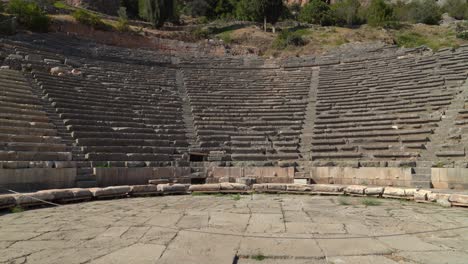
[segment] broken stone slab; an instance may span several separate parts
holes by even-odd
[[[200,184],[198,185],[191,185],[188,190],[192,192],[217,192],[221,190],[220,184]]]
[[[404,188],[389,187],[385,187],[383,195],[383,197],[388,198],[407,199],[413,199],[414,189],[409,190],[408,193],[406,192]]]
[[[450,198],[450,194],[441,193],[433,192],[432,192],[427,194],[427,200],[430,202],[437,202],[437,200],[442,199],[448,200]]]
[[[446,198],[440,198],[436,200],[436,203],[443,207],[451,207],[452,205],[452,203]]]
[[[345,186],[332,184],[315,184],[313,185],[312,186],[312,191],[317,193],[324,194],[344,194],[344,190]]]
[[[8,194],[6,195],[0,195],[0,209],[3,209],[10,208],[14,207],[16,203],[16,199],[15,199],[14,195],[10,195]]]
[[[73,189],[68,189],[73,193],[74,197],[73,200],[76,201],[84,201],[89,200],[93,198],[93,194],[92,193],[89,189],[79,188],[71,188]]]
[[[220,189],[223,191],[244,191],[248,190],[248,186],[244,184],[238,183],[221,183],[220,185]]]
[[[452,205],[458,206],[462,206],[467,207],[468,205],[468,195],[460,194],[451,194],[448,200],[450,201]]]
[[[382,187],[367,187],[365,190],[365,194],[369,196],[381,196],[383,194],[384,190],[384,188]]]
[[[428,195],[432,193],[432,191],[426,190],[417,190],[414,194],[414,200],[417,202],[429,202],[428,197]]]
[[[89,189],[93,195],[94,198],[106,198],[117,197],[121,197],[125,196],[130,192],[131,188],[130,186],[110,186],[112,187],[98,188],[91,188]]]
[[[17,194],[15,195],[16,205],[24,207],[40,205],[44,205],[48,203],[45,202],[51,202],[55,199],[54,195],[50,192],[44,191],[42,192],[31,193]]]
[[[54,201],[59,201],[57,202],[64,201],[75,198],[74,197],[74,195],[72,191],[68,189],[51,189],[47,190],[40,191],[37,193],[41,193],[46,192],[52,194],[54,197]]]
[[[345,188],[345,192],[346,194],[355,195],[364,195],[366,190],[367,186],[361,185],[350,185]]]
[[[129,195],[136,196],[154,195],[159,193],[159,192],[156,185],[153,185],[150,184],[146,185],[137,185],[131,186],[131,191],[130,189]]]
[[[244,184],[248,186],[251,186],[256,183],[256,178],[244,177],[240,177],[242,178],[236,178],[236,183]]]
[[[253,184],[252,188],[255,192],[256,191],[262,192],[267,190],[268,186],[268,184]]]
[[[189,186],[184,184],[158,184],[157,187],[158,191],[166,193],[186,193]]]
[[[308,192],[312,191],[312,189],[311,185],[303,184],[290,184],[286,185],[286,191],[297,192]]]

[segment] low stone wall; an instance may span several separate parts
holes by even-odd
[[[432,168],[431,179],[432,184],[434,188],[439,189],[468,189],[468,168]]]
[[[22,192],[48,189],[65,188],[70,188],[75,186],[75,183],[77,172],[76,168],[26,168],[22,169],[0,169],[0,187],[6,188]],[[3,188],[0,192],[4,192]]]
[[[293,183],[294,177],[295,167],[289,167],[285,168],[281,167],[212,167],[208,169],[208,175],[207,182],[215,183],[223,181],[235,182],[235,179],[240,178],[255,178],[257,183]]]
[[[411,168],[401,168],[363,167],[359,168],[343,167],[310,167],[310,173],[307,178],[312,179],[314,183],[333,184],[358,184],[369,185],[392,186],[410,187],[412,178]]]
[[[96,175],[96,179],[99,187],[109,186],[126,185],[133,185],[148,184],[148,181],[154,179],[174,179],[187,178],[188,181],[190,181],[190,167],[144,167],[138,168],[140,167],[131,168],[117,167],[115,168],[94,168],[94,174]]]

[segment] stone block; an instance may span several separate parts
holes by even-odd
[[[219,178],[219,182],[222,183],[228,183],[235,180],[231,177],[226,176],[224,177]]]
[[[148,183],[152,185],[165,184],[167,184],[171,181],[168,179],[152,179],[154,180],[149,180]]]
[[[385,197],[390,197],[401,198],[406,196],[405,191],[405,189],[401,188],[389,187],[385,187],[383,195]]]
[[[366,195],[375,196],[379,196],[383,194],[384,190],[384,188],[382,187],[368,187],[365,189],[365,193]]]
[[[431,191],[427,190],[416,190],[418,191],[414,192],[414,200],[417,202],[427,202],[428,200],[428,195],[432,193]]]
[[[93,195],[91,191],[89,189],[77,188],[71,188],[73,189],[68,189],[73,193],[75,201],[76,200],[87,200],[92,199]]]
[[[64,168],[75,168],[76,166],[76,162],[74,161],[56,161],[55,164],[55,168],[59,168],[57,169]]]
[[[71,199],[75,198],[74,197],[74,195],[72,191],[68,189],[51,189],[49,190],[45,190],[37,192],[39,193],[46,192],[52,194],[54,197],[54,201],[61,201]]]
[[[453,204],[451,205],[464,206],[468,206],[468,195],[460,194],[451,194],[448,200]]]
[[[435,202],[440,199],[444,199],[448,200],[450,196],[450,194],[440,193],[434,192],[430,192],[432,193],[427,193],[427,200],[431,202]]]
[[[244,184],[238,183],[222,183],[220,184],[220,188],[221,190],[232,191],[244,191],[248,190],[248,186]]]
[[[286,185],[286,191],[297,192],[307,192],[312,191],[312,189],[311,185],[303,184],[290,184]]]
[[[286,184],[267,184],[267,190],[270,191],[286,191],[287,187],[286,188]]]
[[[314,192],[325,193],[344,193],[344,186],[340,185],[330,184],[314,184],[316,185],[312,185],[312,189]]]
[[[146,195],[157,194],[158,192],[157,187],[158,186],[149,184],[147,185],[137,185],[131,186],[131,189],[129,193],[131,195],[137,196],[140,195]]]
[[[91,188],[90,190],[93,195],[93,197],[98,198],[118,197],[125,196],[129,193],[131,189],[130,186],[110,186],[112,187],[98,188]]]
[[[256,179],[254,178],[242,177],[240,178],[236,178],[236,183],[244,184],[248,186],[251,186],[256,183]]]
[[[10,208],[15,206],[16,202],[14,195],[10,195],[9,194],[5,195],[0,195],[0,209]]]
[[[352,194],[360,195],[364,195],[366,188],[366,186],[362,185],[350,185],[345,188],[345,193]]]
[[[266,191],[268,187],[268,184],[253,184],[253,190],[258,191]]]
[[[221,190],[220,184],[201,184],[199,185],[191,185],[188,190],[192,192],[217,192]]]
[[[440,206],[447,207],[451,207],[452,205],[452,203],[446,198],[440,198],[436,200],[436,203],[440,205]]]
[[[54,194],[50,192],[45,191],[43,192],[28,193],[20,194],[15,194],[16,204],[20,206],[26,206],[24,207],[31,206],[45,204],[47,204],[43,201],[49,202],[52,202],[54,199]]]
[[[184,193],[187,191],[188,187],[187,185],[183,184],[158,184],[157,187],[158,191],[168,193]]]

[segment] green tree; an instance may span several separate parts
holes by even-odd
[[[19,24],[32,31],[45,32],[48,30],[49,23],[50,21],[49,17],[45,14],[36,2],[31,2],[23,0],[11,0],[8,5],[7,10],[9,13],[14,14],[17,18]]]
[[[174,0],[139,0],[139,16],[147,21],[152,23],[154,27],[161,27],[164,23],[166,21],[170,19],[175,17],[175,5]]]
[[[422,23],[432,25],[438,25],[442,17],[442,12],[439,6],[435,0],[415,0],[408,5],[408,9],[410,14],[410,21],[417,23]]]
[[[284,5],[282,0],[252,0],[252,4],[253,10],[256,15],[257,21],[261,19],[264,24],[264,29],[266,32],[267,26],[267,21],[273,25],[273,32],[275,32],[275,28],[274,26],[280,17],[284,9]]]
[[[394,15],[393,8],[383,0],[372,0],[366,12],[366,16],[368,24],[372,26],[384,26],[389,22],[393,21],[394,19]]]
[[[299,15],[299,19],[300,21],[312,24],[319,24],[323,26],[328,26],[334,24],[334,17],[331,10],[330,6],[326,3],[320,0],[312,0],[303,7]]]
[[[341,0],[332,5],[332,10],[336,20],[337,24],[351,26],[361,24],[362,20],[359,15],[360,10],[361,6],[359,0]]]
[[[235,15],[237,19],[247,21],[257,21],[262,18],[260,17],[259,19],[258,15],[253,8],[251,4],[251,0],[239,0],[236,5],[235,10]]]

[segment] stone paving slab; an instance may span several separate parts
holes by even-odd
[[[376,206],[365,205],[361,197],[344,197],[254,194],[236,199],[230,196],[173,196],[94,201],[87,203],[65,205],[0,215],[0,263],[196,263],[232,263],[238,257],[237,263],[290,263],[294,264],[311,263],[381,263],[385,264],[400,263],[416,264],[423,263],[466,263],[468,255],[468,210],[464,208],[445,208],[432,204],[420,204],[389,199],[384,199]],[[263,260],[257,260],[260,255]]]

